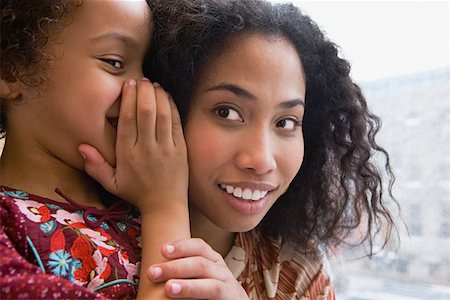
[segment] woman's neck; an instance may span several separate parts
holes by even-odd
[[[30,146],[27,150],[22,147],[11,147],[7,140],[0,161],[0,185],[22,190],[39,196],[61,202],[67,202],[62,197],[55,193],[55,188],[59,188],[72,199],[81,204],[96,207],[100,209],[105,208],[100,199],[95,182],[85,173],[64,163],[55,157],[51,157],[48,153],[35,151]]]
[[[201,238],[207,242],[213,249],[224,257],[228,254],[232,247],[235,237],[235,233],[230,232],[222,229],[218,227],[208,219],[199,211],[191,205],[189,206],[190,216],[191,231],[192,237]]]

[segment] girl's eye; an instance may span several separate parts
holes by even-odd
[[[104,59],[100,59],[104,62],[110,65],[114,68],[118,69],[122,69],[123,67],[123,63],[121,61],[114,59],[106,58],[102,58]]]
[[[243,119],[242,118],[237,111],[229,107],[220,107],[216,109],[216,114],[220,117],[224,119],[227,119],[237,121],[241,121],[242,123]]]
[[[276,127],[282,128],[287,130],[290,131],[294,131],[297,127],[301,126],[301,124],[298,120],[291,118],[286,118],[281,120],[276,123]]]

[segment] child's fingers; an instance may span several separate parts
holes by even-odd
[[[107,190],[112,193],[114,193],[116,188],[114,172],[114,169],[103,157],[95,148],[87,144],[83,144],[78,147],[80,153],[84,160],[84,165],[86,173],[103,186]]]
[[[146,143],[151,142],[156,140],[156,134],[155,130],[156,122],[156,115],[157,111],[155,90],[151,82],[147,78],[143,78],[138,81],[137,108],[137,121],[138,139]]]
[[[185,143],[181,120],[178,109],[177,108],[171,96],[169,94],[169,104],[171,108],[172,118],[172,131],[173,141],[176,146],[180,143]]]
[[[155,90],[157,110],[156,127],[156,133],[158,142],[164,145],[173,145],[172,130],[172,116],[171,109],[167,93],[158,85],[160,84],[155,84]]]
[[[195,257],[181,258],[150,266],[148,274],[149,279],[154,282],[160,282],[172,279],[203,278],[213,278],[222,281],[226,281],[229,276],[232,276],[226,264],[218,264],[202,257]]]
[[[249,299],[242,288],[238,286],[235,287],[236,291],[230,290],[234,288],[221,281],[212,279],[189,279],[185,280],[169,280],[165,285],[165,291],[167,296],[177,299],[180,298],[222,300],[231,300],[240,299],[238,300]]]
[[[117,135],[116,139],[118,144],[122,143],[122,142],[126,145],[134,145],[137,139],[136,116],[137,102],[136,104],[137,91],[136,80],[132,79],[128,79],[125,83],[123,88],[121,102],[119,118],[118,122]]]
[[[223,260],[222,256],[217,252],[212,249],[211,246],[202,239],[198,238],[190,238],[165,244],[162,248],[161,252],[164,257],[168,259],[174,259],[186,257],[200,256],[214,262],[218,262]]]

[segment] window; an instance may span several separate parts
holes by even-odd
[[[324,30],[329,38],[339,46],[342,56],[352,62],[352,77],[359,82],[371,110],[381,117],[383,125],[377,141],[389,151],[397,180],[393,190],[401,205],[403,217],[409,228],[409,234],[399,221],[401,246],[391,245],[371,259],[357,259],[359,254],[350,249],[342,249],[339,254],[330,258],[338,300],[450,299],[450,156],[450,63],[448,54],[450,50],[449,2],[403,1],[293,1]],[[272,0],[276,2],[290,2],[290,0]],[[433,41],[430,32],[439,38]]]

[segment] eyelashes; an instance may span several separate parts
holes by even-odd
[[[112,58],[100,58],[101,61],[104,62],[109,65],[113,68],[118,70],[122,70],[124,67],[124,63],[120,60]]]
[[[302,123],[295,118],[290,117],[279,120],[276,124],[276,127],[283,128],[290,131],[296,131],[294,130],[302,125]]]
[[[221,118],[230,120],[243,122],[244,120],[236,110],[230,107],[226,106],[219,106],[219,107],[215,109],[216,114]]]
[[[226,105],[221,105],[213,109],[214,113],[221,119],[225,121],[244,123],[244,119],[237,109],[231,107]],[[299,118],[292,116],[287,116],[289,117],[284,117],[276,121],[275,126],[277,128],[279,128],[285,131],[292,132],[298,128],[302,126],[302,122],[297,119]]]

